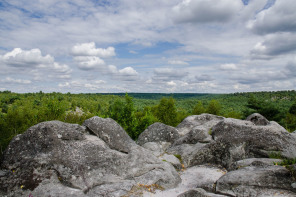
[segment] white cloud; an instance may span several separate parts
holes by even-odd
[[[236,15],[239,10],[243,7],[242,1],[234,0],[225,0],[221,1],[211,0],[183,0],[182,2],[173,8],[174,15],[177,22],[203,23],[214,22],[225,22],[229,20]]]
[[[168,63],[174,65],[190,65],[186,62],[181,60],[169,60]]]
[[[30,68],[31,67],[44,67],[49,64],[51,64],[54,62],[54,58],[50,55],[42,56],[40,49],[23,50],[20,48],[14,48],[12,51],[7,53],[2,56],[0,56],[1,61],[7,65],[9,66],[18,67]]]
[[[111,47],[106,48],[108,49],[98,48],[97,49],[94,42],[89,42],[91,43],[86,43],[78,44],[72,47],[71,54],[75,56],[95,56],[103,58],[111,57],[116,55],[115,52],[115,48]]]
[[[231,63],[232,64],[222,64],[220,67],[221,70],[236,70],[237,68],[237,66],[236,65]]]
[[[97,68],[98,68],[105,65],[104,59],[103,61],[101,58],[93,56],[77,56],[73,58],[76,63],[77,61],[78,67],[79,68],[83,70],[91,70]]]
[[[126,67],[126,68],[119,70],[119,72],[121,75],[130,76],[137,76],[138,74],[138,72],[131,67]]]
[[[171,82],[167,82],[167,85],[172,86],[176,86],[177,84],[173,81],[169,81]]]

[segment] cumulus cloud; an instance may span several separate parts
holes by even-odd
[[[267,34],[279,32],[295,32],[296,30],[296,11],[295,13],[296,1],[294,0],[288,0],[282,1],[278,0],[277,2],[276,0],[274,5],[268,9],[262,11],[257,15],[255,19],[249,22],[248,27],[254,32],[258,34]]]
[[[176,22],[185,23],[189,22],[190,23],[197,23],[218,22],[225,22],[231,19],[243,6],[242,1],[234,0],[225,0],[221,1],[211,0],[183,0],[182,2],[173,8],[174,16]]]
[[[174,65],[190,65],[186,62],[181,60],[169,60],[168,63]]]
[[[76,88],[81,89],[85,88],[91,90],[95,90],[102,89],[102,84],[106,84],[106,82],[102,80],[84,81],[86,80],[74,80],[73,81],[62,83],[60,83],[57,85],[61,88]]]
[[[177,84],[173,81],[169,81],[171,82],[167,82],[167,85],[172,86],[176,86]]]
[[[76,45],[72,47],[71,54],[75,56],[95,56],[103,58],[111,57],[116,55],[115,52],[115,48],[111,47],[109,47],[106,49],[100,48],[96,48],[95,43],[93,42],[88,43],[76,44]]]
[[[119,69],[119,73],[122,75],[129,76],[137,76],[138,74],[138,72],[131,67],[127,67],[125,68],[124,68],[120,70]]]
[[[104,59],[103,61],[101,58],[93,56],[76,56],[78,57],[74,57],[74,61],[78,64],[78,68],[80,68],[82,70],[91,70],[105,65]]]
[[[20,48],[14,48],[12,51],[7,53],[2,56],[0,56],[1,61],[8,66],[29,68],[36,67],[44,67],[49,64],[51,64],[54,62],[54,58],[50,55],[42,56],[40,49],[23,50]]]
[[[236,70],[237,68],[237,66],[236,65],[231,63],[232,64],[222,64],[220,67],[221,70]]]
[[[20,48],[14,48],[12,51],[8,52],[0,57],[0,64],[5,65],[5,72],[9,73],[14,73],[14,75],[18,75],[27,76],[33,75],[35,80],[39,81],[44,80],[44,75],[52,78],[56,78],[63,79],[71,77],[72,69],[66,64],[61,64],[55,61],[54,57],[48,54],[43,56],[40,49],[24,50]],[[10,82],[29,83],[27,82],[32,80],[19,81],[8,79],[12,81]]]
[[[161,81],[165,81],[180,80],[188,75],[188,73],[183,71],[178,70],[170,68],[156,68],[158,69],[154,69],[154,73],[153,80]]]
[[[87,43],[77,44],[71,48],[71,53],[74,57],[74,60],[77,64],[79,69],[84,70],[92,70],[98,68],[102,70],[108,70],[104,60],[101,58],[106,58],[111,57],[117,55],[115,54],[115,50],[113,47],[109,47],[106,49],[100,48],[96,48],[94,41],[93,42]]]

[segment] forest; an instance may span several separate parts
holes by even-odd
[[[150,125],[156,122],[161,122],[168,125],[176,126],[185,118],[190,115],[198,115],[204,113],[208,113],[233,118],[244,119],[249,115],[256,112],[260,113],[269,120],[276,121],[284,127],[290,132],[296,131],[296,91],[292,90],[290,91],[264,92],[234,93],[232,94],[177,94],[145,93],[92,94],[74,94],[68,93],[64,94],[55,92],[51,93],[43,93],[43,92],[19,94],[8,91],[0,92],[0,147],[1,155],[13,137],[24,132],[30,127],[43,121],[58,120],[65,122],[81,124],[87,119],[94,116],[99,116],[105,118],[109,117],[117,121],[127,132],[134,140]]]

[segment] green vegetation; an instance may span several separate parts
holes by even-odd
[[[42,93],[44,92],[20,94],[5,91],[0,93],[0,149],[1,153],[5,149],[12,138],[18,134],[22,133],[30,127],[43,121],[58,120],[66,122],[82,124],[83,121],[93,116],[99,116],[105,118],[110,117],[117,121],[128,133],[134,140],[150,125],[156,122],[161,122],[168,125],[175,126],[179,124],[183,119],[190,115],[196,115],[204,113],[209,113],[228,117],[245,119],[250,114],[256,112],[260,113],[269,119],[277,121],[291,132],[296,129],[296,91],[266,92],[246,93],[224,94],[146,94],[142,93],[116,94],[82,94]]]

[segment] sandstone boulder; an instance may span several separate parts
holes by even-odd
[[[173,142],[180,137],[179,136],[177,129],[173,127],[158,122],[151,125],[143,132],[142,132],[138,138],[137,143],[140,145],[142,145],[148,142],[161,142],[159,141],[166,142]]]
[[[194,128],[196,127],[196,129],[202,130],[206,133],[208,133],[211,127],[212,127],[218,123],[220,121],[224,119],[223,117],[218,116],[210,114],[202,114],[200,115],[195,115],[189,116],[186,118],[176,127],[181,137],[182,136],[183,136],[190,132]],[[197,127],[198,126],[200,127]]]
[[[161,161],[149,151],[139,146],[133,142],[120,126],[114,120],[95,117],[86,121],[83,126],[64,123],[57,121],[44,122],[36,125],[30,128],[24,133],[15,137],[11,142],[3,155],[1,163],[0,190],[0,194],[11,196],[29,196],[29,194],[36,196],[68,196],[69,193],[72,196],[103,196],[107,194],[111,196],[120,196],[125,194],[135,185],[139,183],[147,185],[153,184],[157,184],[164,188],[171,188],[176,186],[180,181],[180,177],[171,164]]]
[[[214,140],[219,141],[226,144],[231,142],[232,146],[242,146],[245,152],[242,156],[243,158],[262,157],[269,157],[270,154],[274,153],[278,153],[282,156],[288,158],[296,158],[296,139],[294,135],[292,135],[281,126],[273,121],[269,124],[265,126],[259,126],[249,121],[237,120],[238,119],[227,118],[217,124],[213,127],[213,131],[212,135]]]
[[[250,166],[242,168],[235,171],[228,172],[228,173],[220,178],[217,182],[216,191],[219,193],[232,196],[278,196],[275,194],[282,194],[282,196],[295,196],[295,190],[292,186],[293,181],[290,172],[285,168],[281,166],[270,166],[266,167],[256,166]]]

